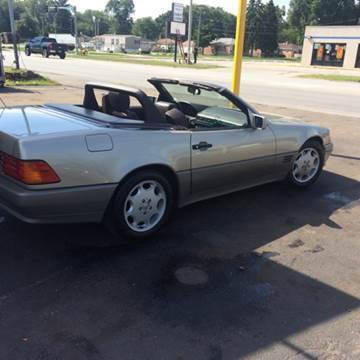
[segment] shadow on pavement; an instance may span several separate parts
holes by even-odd
[[[269,253],[259,256],[254,250],[306,225],[341,227],[329,219],[335,211],[360,199],[360,185],[357,181],[326,171],[319,182],[307,191],[296,191],[283,184],[273,184],[199,203],[177,211],[171,224],[154,240],[126,248],[102,245],[113,242],[100,226],[75,225],[71,226],[25,226],[6,215],[0,214],[2,232],[0,246],[0,293],[1,337],[0,357],[9,360],[22,358],[77,359],[237,359],[281,341],[290,349],[308,359],[316,358],[305,349],[299,349],[288,341],[288,337],[359,307],[360,303],[358,299],[315,279],[277,263],[272,259],[279,254]],[[195,286],[188,286],[179,282],[173,273],[184,267],[196,268],[207,274],[208,282]]]
[[[29,89],[26,89],[22,87],[20,88],[5,86],[4,88],[0,88],[0,94],[15,93],[34,93],[37,92]]]

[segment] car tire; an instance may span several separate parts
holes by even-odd
[[[28,48],[25,48],[25,55],[27,56],[31,56],[31,52],[30,48],[26,47]]]
[[[45,58],[49,58],[49,53],[47,49],[46,48],[42,50],[42,56]]]
[[[59,54],[60,59],[65,59],[66,55],[66,53],[64,52]]]
[[[136,173],[119,186],[119,189],[114,198],[109,212],[110,220],[105,222],[111,227],[112,232],[115,232],[122,240],[131,239],[140,240],[149,237],[159,231],[169,218],[173,210],[174,202],[174,191],[168,179],[158,171],[147,170]]]
[[[310,186],[316,182],[321,174],[323,169],[325,152],[323,147],[319,141],[313,140],[309,140],[304,144],[295,157],[292,163],[290,172],[288,178],[289,183],[299,188],[306,188]]]

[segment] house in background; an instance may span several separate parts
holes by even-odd
[[[278,47],[279,55],[283,55],[284,57],[289,58],[300,57],[301,55],[302,48],[298,45],[287,42],[283,42],[285,43],[279,43]]]
[[[159,52],[172,52],[174,49],[175,44],[175,40],[168,38],[164,38],[158,40],[155,45],[154,51]]]
[[[193,54],[194,53],[194,49],[197,45],[195,41],[191,41],[190,50],[190,54]],[[184,53],[187,53],[189,49],[188,48],[188,41],[184,41],[182,44],[184,51]]]
[[[138,52],[141,48],[141,38],[137,36],[133,35],[123,35],[107,34],[95,36],[94,40],[97,44],[97,49],[100,51],[119,53],[120,52],[132,53]]]
[[[234,54],[235,44],[235,39],[233,38],[220,38],[211,42],[209,47],[205,48],[204,51],[204,55],[232,55]]]

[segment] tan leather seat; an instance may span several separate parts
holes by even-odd
[[[102,101],[102,109],[104,113],[122,118],[127,118],[137,120],[139,120],[137,114],[129,109],[130,105],[130,99],[129,95],[123,93],[117,92],[111,92],[108,94],[103,96]]]

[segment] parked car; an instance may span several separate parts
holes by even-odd
[[[31,54],[42,54],[43,57],[47,58],[51,55],[58,56],[62,59],[65,59],[67,49],[66,45],[62,45],[57,43],[56,39],[40,36],[34,38],[28,42],[25,46],[25,53],[27,56],[31,56]]]
[[[141,90],[115,85],[90,83],[86,85],[83,105],[52,104],[5,109],[0,114],[0,205],[21,220],[32,223],[104,222],[126,237],[141,238],[153,234],[162,227],[175,207],[181,207],[202,200],[263,184],[285,179],[298,188],[310,186],[317,180],[333,148],[328,129],[289,121],[266,119],[253,108],[224,87],[201,82],[151,78],[150,82],[158,92],[157,98],[149,97]]]

